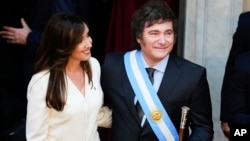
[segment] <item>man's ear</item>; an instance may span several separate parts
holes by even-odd
[[[141,39],[139,38],[136,39],[137,43],[141,44],[139,43],[141,43]]]

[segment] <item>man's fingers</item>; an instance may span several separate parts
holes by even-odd
[[[29,27],[24,19],[25,18],[21,18],[21,23],[24,29],[25,28],[29,28]]]
[[[2,31],[0,31],[0,35],[5,35],[9,32],[4,30]]]
[[[16,28],[8,26],[3,26],[3,29],[6,31],[10,32],[14,32],[16,29]]]
[[[1,32],[0,30],[0,34],[2,37],[9,36],[13,36],[13,33],[9,31],[3,30]]]

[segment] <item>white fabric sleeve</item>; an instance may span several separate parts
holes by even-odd
[[[103,106],[100,110],[98,114],[97,123],[99,127],[111,128],[112,126],[112,110],[107,107],[108,106]]]
[[[29,84],[27,94],[28,103],[27,107],[27,111],[26,130],[26,137],[27,141],[45,141],[48,135],[49,115],[49,109],[46,105],[45,98],[47,89],[48,79],[48,74],[44,74],[46,75],[37,75],[33,76]]]

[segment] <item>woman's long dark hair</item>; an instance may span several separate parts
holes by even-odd
[[[82,19],[74,15],[69,14],[65,13],[58,13],[51,17],[46,26],[43,35],[41,43],[37,51],[36,59],[34,67],[34,72],[36,73],[47,69],[50,73],[47,92],[46,95],[46,103],[49,108],[53,108],[58,111],[62,111],[66,102],[67,98],[66,91],[66,85],[65,78],[66,74],[65,69],[66,65],[71,54],[74,49],[82,40],[82,35],[87,25]],[[93,82],[92,81],[92,72],[88,61],[84,61],[80,63],[82,67],[87,74],[89,79],[89,83]]]

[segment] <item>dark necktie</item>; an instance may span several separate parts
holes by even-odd
[[[153,79],[155,69],[153,68],[146,68],[146,70],[148,74],[150,80],[153,85],[154,83],[154,77]]]
[[[144,115],[143,111],[138,101],[136,102],[136,106],[137,112],[140,120],[141,122]],[[154,80],[153,78],[155,69],[153,68],[146,68],[146,70],[148,74],[148,76],[152,84],[153,84]]]

